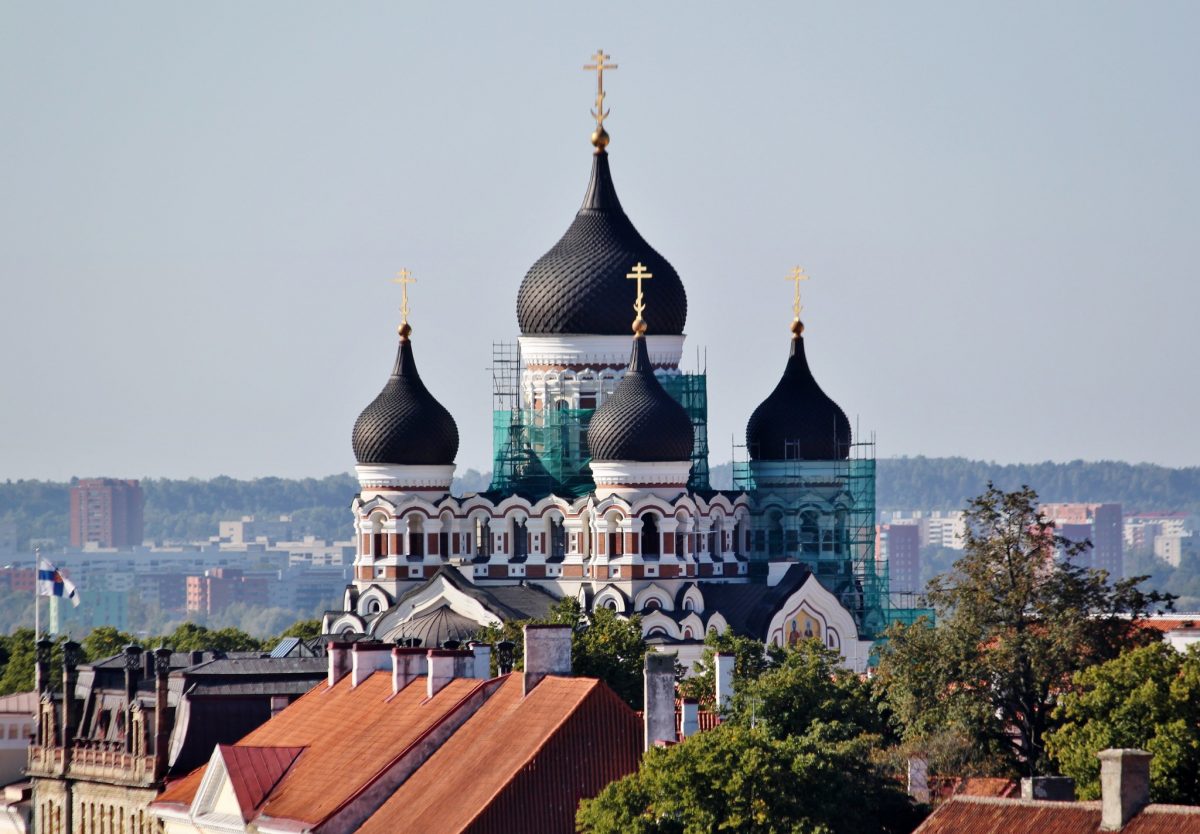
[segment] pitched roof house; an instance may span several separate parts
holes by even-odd
[[[579,799],[595,795],[609,782],[636,770],[643,745],[641,724],[633,711],[597,679],[570,677],[570,628],[529,626],[526,631],[526,671],[489,677],[489,646],[476,646],[471,650],[427,650],[361,642],[331,645],[328,679],[236,744],[220,746],[206,765],[168,787],[151,808],[169,833],[250,830],[261,832],[450,832],[571,831]]]

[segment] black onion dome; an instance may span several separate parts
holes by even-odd
[[[614,391],[594,414],[590,422],[587,435],[591,458],[598,461],[629,461],[646,462],[689,461],[693,450],[693,429],[691,421],[683,407],[666,392],[656,377],[649,359],[645,337],[635,337],[631,359],[627,372]]]
[[[636,295],[635,282],[625,277],[639,261],[653,275],[652,286],[655,303],[645,316],[651,333],[681,336],[686,322],[687,300],[683,284],[673,267],[642,238],[622,209],[611,178],[607,152],[595,153],[591,179],[580,211],[560,241],[531,267],[521,284],[517,301],[518,322],[523,335],[577,334],[596,335],[616,335],[629,333],[629,311]]]
[[[361,413],[353,427],[352,444],[357,463],[362,464],[443,465],[455,463],[459,442],[457,426],[452,416],[427,390],[418,373],[410,340],[402,338],[392,374],[381,392]]]
[[[806,358],[803,337],[793,338],[791,352],[781,380],[775,388],[753,413],[747,424],[746,439],[750,457],[754,460],[835,460],[848,458],[851,439],[850,424],[843,410],[823,392],[811,373]]]

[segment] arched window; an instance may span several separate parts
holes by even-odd
[[[849,551],[849,539],[847,525],[847,512],[843,509],[838,509],[835,516],[835,536],[834,551],[840,555]]]
[[[524,558],[528,555],[529,547],[528,535],[526,521],[523,517],[514,517],[511,523],[512,545],[511,555],[515,558]]]
[[[655,513],[647,512],[642,516],[641,551],[644,557],[658,558],[661,553],[661,539],[659,530],[658,517]]]
[[[414,512],[409,514],[407,518],[408,532],[408,556],[423,557],[425,553],[425,543],[423,523],[423,517],[419,514]]]
[[[674,539],[675,543],[675,556],[680,559],[684,558],[685,552],[685,545],[686,527],[686,517],[677,517],[678,522]]]
[[[475,516],[473,520],[473,535],[475,548],[475,552],[479,555],[485,557],[489,557],[492,551],[489,521],[487,516],[481,514]]]
[[[549,522],[550,544],[550,557],[554,559],[560,559],[564,557],[566,552],[566,547],[564,527],[562,518],[556,515],[550,517]]]
[[[819,526],[818,515],[816,511],[810,510],[803,513],[801,517],[801,541],[802,551],[805,555],[816,556],[819,550]]]
[[[683,638],[686,640],[690,640],[694,639],[693,630],[689,627],[685,628]]]
[[[367,610],[367,614],[378,614],[381,610],[381,602],[377,599],[372,599],[368,601]]]
[[[769,516],[768,541],[767,545],[768,551],[771,556],[778,556],[783,554],[783,520],[782,513],[778,512],[772,512]]]
[[[694,601],[689,597],[684,600],[684,611],[695,611]]]
[[[371,555],[377,558],[388,556],[387,536],[384,531],[384,524],[385,518],[381,512],[370,516],[371,542]]]
[[[651,597],[644,602],[643,610],[648,611],[652,611],[661,609],[661,601],[654,597]]]
[[[618,606],[615,600],[610,598],[603,603],[604,607],[612,611],[617,611]]]

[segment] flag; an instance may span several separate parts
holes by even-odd
[[[70,600],[73,605],[77,607],[80,603],[76,587],[72,582],[62,575],[61,571],[45,559],[41,559],[38,564],[37,587],[38,596],[57,597],[64,597]]]

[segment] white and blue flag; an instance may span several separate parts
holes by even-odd
[[[55,597],[64,597],[71,601],[72,605],[77,607],[80,602],[75,585],[68,579],[51,563],[45,559],[40,559],[38,564],[37,585],[37,592],[38,596]]]

